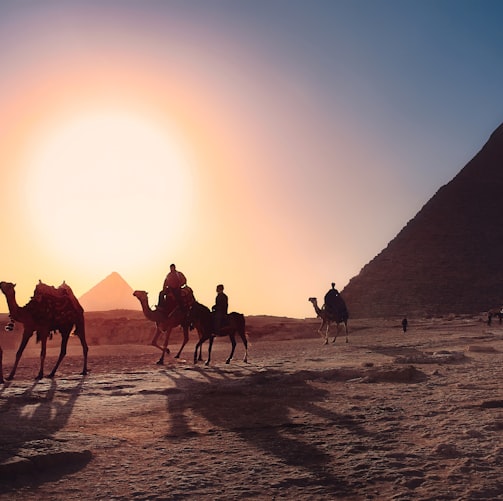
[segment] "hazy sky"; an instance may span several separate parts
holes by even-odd
[[[308,296],[322,297],[333,280],[341,290],[415,215],[429,198],[473,157],[503,119],[503,2],[483,0],[328,0],[70,1],[0,1],[0,167],[2,175],[0,280],[17,282],[18,302],[25,305],[39,279],[55,286],[66,280],[78,297],[115,270],[135,289],[146,289],[153,304],[172,261],[185,273],[197,299],[211,307],[217,283],[224,283],[232,311],[301,317],[314,315]]]

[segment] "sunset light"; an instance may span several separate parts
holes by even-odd
[[[21,302],[28,300],[38,279],[54,285],[67,281],[79,297],[115,270],[135,289],[147,290],[155,298],[171,262],[176,262],[203,304],[212,303],[216,285],[224,282],[231,308],[246,314],[272,314],[304,318],[314,314],[307,297],[324,294],[333,280],[340,290],[391,241],[440,186],[450,181],[501,121],[500,102],[501,75],[499,7],[466,6],[466,15],[450,0],[435,8],[422,2],[260,1],[134,1],[59,0],[44,2],[0,2],[0,66],[0,136],[2,269],[0,279],[14,282]],[[463,16],[479,23],[467,31]]]
[[[38,132],[31,144],[26,159],[25,198],[28,202],[27,213],[33,232],[38,235],[41,245],[76,266],[109,270],[139,265],[164,252],[180,239],[180,228],[187,224],[187,211],[182,211],[184,200],[192,199],[191,170],[188,154],[175,130],[148,117],[124,110],[100,108],[96,110],[86,110]],[[164,219],[166,223],[164,228],[158,223]]]

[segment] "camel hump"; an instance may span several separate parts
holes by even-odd
[[[338,314],[347,319],[349,316],[348,310],[345,302],[341,295],[337,293],[337,295],[331,298],[330,303],[323,306],[323,309],[327,311],[329,315]]]
[[[84,311],[70,286],[64,282],[57,288],[39,281],[35,288],[33,299],[37,301],[49,300],[50,301],[60,303],[70,303],[75,311],[82,312]]]

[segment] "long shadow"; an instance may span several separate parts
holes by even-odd
[[[330,397],[329,391],[317,388],[309,384],[297,374],[287,374],[272,369],[264,373],[254,373],[236,380],[225,381],[214,371],[206,371],[207,382],[188,381],[186,376],[176,375],[177,395],[168,395],[167,407],[170,418],[170,427],[167,436],[181,438],[195,435],[188,417],[189,412],[199,415],[215,428],[234,433],[254,447],[274,456],[285,464],[308,470],[312,480],[299,479],[300,485],[305,485],[310,482],[325,485],[339,495],[348,494],[351,490],[345,479],[332,470],[331,464],[333,460],[321,443],[309,443],[305,438],[305,432],[309,433],[309,428],[343,427],[356,436],[371,435],[355,417],[331,411],[318,404]],[[293,417],[292,410],[305,416],[301,419]]]
[[[51,440],[57,432],[64,428],[72,414],[76,402],[82,390],[83,379],[79,380],[75,387],[58,389],[57,381],[52,378],[48,386],[43,382],[35,382],[24,390],[12,394],[8,388],[11,383],[7,383],[0,398],[0,492],[7,492],[16,486],[17,478],[26,474],[30,484],[42,481],[32,473],[51,468],[51,480],[69,472],[82,468],[91,458],[91,454],[85,451],[73,458],[61,451],[51,450]],[[44,454],[37,454],[38,449],[46,452],[48,456],[44,462]],[[63,392],[69,394],[66,402],[62,396]]]

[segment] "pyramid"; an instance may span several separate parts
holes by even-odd
[[[365,266],[347,285],[342,292],[351,317],[390,317],[406,315],[432,315],[480,313],[503,304],[503,124],[496,129],[487,142],[471,161],[447,184],[441,187],[437,192],[406,225],[381,253]]]
[[[121,276],[117,272],[113,272],[83,295],[78,299],[85,311],[105,311],[118,309],[141,310],[138,300],[133,295],[133,290]]]

